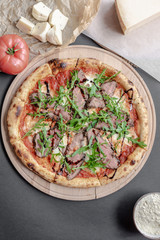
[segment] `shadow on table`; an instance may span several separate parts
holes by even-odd
[[[138,233],[138,232],[134,224],[133,217],[133,209],[136,202],[145,192],[138,192],[129,194],[123,196],[123,200],[122,198],[119,202],[119,206],[118,204],[116,212],[117,214],[117,224],[126,231],[129,232],[134,233]]]

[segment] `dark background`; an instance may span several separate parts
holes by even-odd
[[[141,75],[150,90],[155,106],[157,118],[157,128],[155,142],[151,153],[145,165],[135,178],[127,185],[118,191],[110,195],[100,199],[80,202],[63,200],[52,197],[45,194],[33,187],[21,177],[12,165],[7,155],[3,145],[2,138],[0,145],[0,240],[45,240],[43,239],[52,240],[100,240],[105,239],[110,240],[122,240],[120,239],[133,240],[135,239],[140,240],[145,239],[136,229],[132,219],[133,207],[138,198],[144,194],[150,192],[156,192],[160,191],[160,147],[159,143],[160,137],[160,83],[142,70],[136,67],[137,72]],[[0,72],[0,103],[2,107],[4,97],[14,77]],[[74,44],[98,46],[92,40],[81,34]]]

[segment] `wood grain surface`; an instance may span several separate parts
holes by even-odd
[[[76,201],[89,200],[99,198],[106,196],[118,190],[124,186],[132,180],[138,173],[142,168],[147,160],[152,148],[154,142],[156,127],[156,121],[155,110],[152,98],[150,93],[145,83],[138,73],[134,69],[133,67],[124,60],[112,53],[102,49],[94,47],[79,45],[77,46],[75,45],[64,48],[58,48],[53,52],[48,52],[47,54],[41,55],[33,59],[29,64],[25,70],[18,75],[16,77],[10,86],[7,93],[3,104],[1,116],[1,128],[2,136],[5,148],[8,155],[12,163],[21,176],[26,180],[33,186],[43,192],[52,196],[63,199],[70,200],[78,200]],[[75,188],[65,187],[48,182],[41,178],[37,175],[32,172],[23,165],[14,152],[9,142],[8,132],[7,128],[6,119],[7,114],[11,101],[17,90],[22,83],[31,72],[41,65],[54,58],[95,58],[109,65],[122,72],[128,79],[132,81],[137,88],[143,99],[148,111],[149,126],[148,149],[144,156],[140,162],[133,170],[130,174],[125,177],[120,179],[105,186],[90,188]]]

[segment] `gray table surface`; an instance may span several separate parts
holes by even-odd
[[[1,138],[0,149],[0,240],[40,240],[44,239],[51,240],[91,240],[100,240],[104,239],[113,240],[127,239],[125,240],[146,239],[138,233],[133,223],[132,217],[133,207],[137,199],[144,194],[150,192],[160,192],[160,124],[160,83],[140,69],[136,68],[137,72],[141,75],[150,90],[155,106],[157,117],[157,128],[155,142],[151,153],[144,167],[132,181],[120,190],[110,195],[97,200],[93,200],[80,202],[68,201],[55,198],[45,194],[33,187],[22,178],[12,165],[6,153]],[[4,97],[14,77],[0,72],[0,103],[2,107]],[[74,44],[79,44],[97,46],[92,40],[81,34]]]

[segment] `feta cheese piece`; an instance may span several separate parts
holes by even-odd
[[[52,152],[54,156],[54,158],[57,162],[61,162],[60,161],[62,157],[62,156],[59,149],[57,148],[52,151]]]
[[[58,27],[54,26],[47,32],[47,41],[55,45],[62,45],[62,32]]]
[[[23,32],[29,34],[31,34],[32,31],[35,26],[34,24],[25,18],[23,17],[21,17],[16,25],[17,28]]]
[[[32,35],[36,38],[43,42],[44,42],[48,41],[46,39],[46,35],[49,30],[51,27],[49,23],[48,22],[44,22],[42,23],[37,23],[34,28],[32,32]]]
[[[59,9],[54,10],[50,15],[49,18],[49,22],[51,25],[52,26],[56,26],[56,27],[61,29],[59,30],[63,30],[65,27],[68,21],[68,17],[67,17],[64,15],[62,13]]]
[[[40,2],[39,2],[35,4],[32,9],[32,13],[33,17],[39,21],[47,21],[50,13],[51,13],[52,9],[48,8],[44,3]]]

